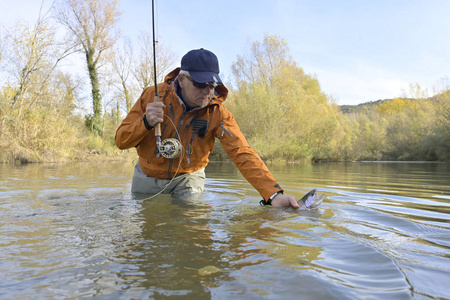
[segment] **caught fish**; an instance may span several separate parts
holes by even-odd
[[[296,202],[300,205],[300,210],[309,210],[317,208],[322,202],[324,199],[325,194],[320,195],[318,194],[316,189],[313,189],[300,199]]]

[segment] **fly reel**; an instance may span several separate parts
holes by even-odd
[[[163,157],[171,159],[177,158],[180,154],[182,150],[182,146],[179,140],[178,140],[174,138],[169,138],[162,141],[160,146],[159,147],[159,152]]]

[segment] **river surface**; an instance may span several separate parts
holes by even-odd
[[[230,163],[211,163],[207,169],[206,192],[201,196],[188,199],[174,199],[168,195],[161,195],[149,200],[137,199],[130,194],[131,179],[134,166],[131,162],[100,161],[64,164],[0,165],[0,299],[71,299],[88,298],[111,299],[439,299],[450,299],[450,163],[386,163],[382,162],[332,163],[305,165],[268,165],[287,193],[299,198],[314,187],[326,195],[324,202],[313,212],[259,206],[260,196]]]

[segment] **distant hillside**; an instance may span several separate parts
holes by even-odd
[[[365,109],[366,108],[379,106],[382,103],[393,99],[387,99],[381,100],[382,99],[379,100],[362,103],[357,105],[343,105],[339,106],[342,112],[345,113],[358,113]]]
[[[358,113],[365,109],[366,108],[373,108],[378,106],[383,103],[393,100],[394,99],[385,99],[381,100],[382,99],[379,100],[362,103],[357,105],[343,105],[339,106],[342,112],[345,113]]]

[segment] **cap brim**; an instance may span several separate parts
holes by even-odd
[[[220,84],[223,84],[222,81],[217,73],[211,72],[202,72],[190,71],[189,73],[193,79],[194,80],[197,82],[201,83],[212,82],[216,82]]]

